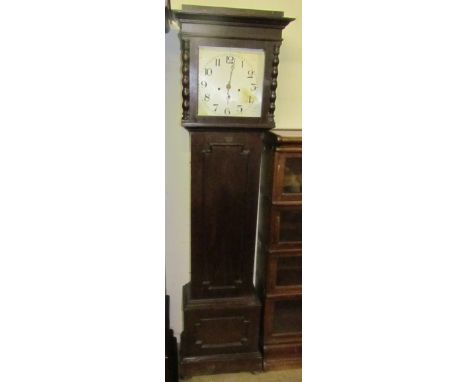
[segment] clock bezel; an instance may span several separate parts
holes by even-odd
[[[249,40],[229,38],[220,38],[190,37],[189,55],[190,59],[189,84],[190,88],[188,118],[181,123],[186,127],[206,127],[255,128],[274,128],[274,122],[272,114],[269,115],[271,90],[271,74],[273,65],[274,51],[274,45],[279,43],[276,41],[254,40],[250,39]],[[259,49],[264,51],[265,57],[263,79],[262,100],[261,113],[260,117],[243,117],[235,116],[231,117],[221,116],[198,116],[199,58],[199,46],[226,48]]]
[[[265,100],[263,98],[263,87],[265,64],[265,53],[264,49],[243,48],[203,46],[199,46],[199,59],[197,116],[225,116],[229,118],[239,117],[248,118],[261,118],[262,106]],[[259,98],[251,104],[244,100],[239,99],[230,105],[224,105],[222,100],[219,100],[219,95],[225,99],[227,90],[226,86],[227,78],[232,78],[233,89],[231,89],[231,94],[236,93],[236,87],[240,91],[251,84],[255,84],[256,88],[252,93]],[[222,80],[217,83],[215,79],[203,74],[206,67],[211,67],[216,78],[216,70],[224,73]],[[247,70],[253,63],[255,71],[253,72],[250,80],[241,76],[239,72],[243,71],[247,77]],[[225,57],[230,56],[237,57],[234,65],[226,63]],[[211,106],[215,99],[218,99],[218,109],[216,113]],[[205,100],[203,99],[205,94],[214,94],[216,98]],[[213,61],[215,58],[219,60],[219,68],[213,65]],[[238,113],[237,103],[244,108],[243,112]],[[207,83],[206,87],[201,86],[202,82],[201,78],[202,76]],[[231,109],[232,115],[225,114],[226,107]],[[229,76],[229,72],[238,74]],[[200,55],[205,52],[205,59]],[[241,65],[242,60],[247,65]],[[251,90],[249,87],[249,95]]]

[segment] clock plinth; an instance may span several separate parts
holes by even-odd
[[[190,283],[185,285],[183,289],[184,299],[183,305],[184,311],[184,331],[181,336],[181,360],[180,369],[182,378],[197,375],[227,373],[246,371],[262,371],[262,356],[258,346],[259,337],[258,328],[260,322],[261,304],[255,293],[239,297],[192,299]]]
[[[194,375],[246,371],[260,371],[262,367],[262,356],[259,345],[261,303],[257,296],[253,283],[260,166],[263,132],[274,127],[274,117],[281,31],[292,19],[283,17],[282,12],[257,11],[209,7],[184,6],[182,10],[174,12],[179,22],[182,53],[182,125],[190,132],[191,144],[191,282],[184,286],[184,331],[181,336],[181,375],[188,378]]]

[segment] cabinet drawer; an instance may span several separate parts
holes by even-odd
[[[267,298],[265,304],[264,336],[266,342],[275,342],[277,343],[286,342],[297,339],[301,340],[302,326],[302,296],[300,295],[291,297],[271,298]]]
[[[273,189],[273,201],[302,201],[302,154],[296,152],[292,153],[286,152],[277,152],[275,156],[274,182]]]
[[[271,249],[292,248],[300,248],[302,241],[302,206],[272,206],[271,215],[271,224],[270,247]]]
[[[267,294],[273,294],[278,293],[278,294],[291,292],[292,293],[301,293],[302,277],[302,257],[300,251],[295,251],[293,252],[288,252],[270,253],[268,257],[269,257],[267,269],[267,277],[268,281],[267,290]]]

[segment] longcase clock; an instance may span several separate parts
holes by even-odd
[[[282,29],[294,19],[284,17],[282,12],[194,6],[184,6],[174,13],[179,23],[182,57],[182,125],[190,132],[191,148],[191,280],[183,289],[184,331],[181,336],[181,374],[184,378],[199,374],[245,371],[260,371],[262,367],[262,355],[259,349],[259,335],[261,304],[253,285],[253,275],[259,184],[259,173],[263,132],[274,127],[274,115]]]

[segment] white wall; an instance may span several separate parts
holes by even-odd
[[[166,127],[166,174],[165,178],[166,202],[166,282],[167,292],[171,297],[170,321],[175,333],[178,337],[183,329],[182,302],[182,286],[190,280],[190,164],[189,135],[180,125],[182,111],[180,61],[180,46],[175,26],[166,36]],[[284,11],[286,17],[297,18],[283,32],[283,43],[280,54],[280,58],[275,119],[277,128],[286,129],[301,129],[302,101],[301,97],[302,69],[302,41],[301,0],[268,0],[253,2],[249,0],[212,1],[204,0],[172,0],[172,9],[180,9],[182,4],[274,10]]]
[[[165,148],[166,172],[165,178],[166,212],[165,228],[166,284],[167,292],[171,297],[170,314],[171,326],[178,337],[183,329],[182,316],[182,286],[190,280],[190,210],[190,164],[189,135],[187,131],[180,126],[182,110],[180,71],[180,54],[177,30],[171,30],[166,36],[166,82],[165,86],[166,118],[165,134],[166,144]]]

